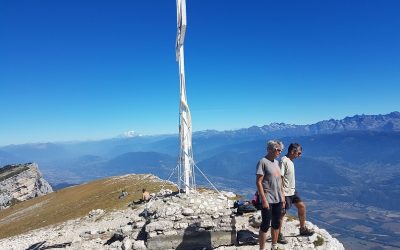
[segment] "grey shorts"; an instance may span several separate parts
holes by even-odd
[[[292,206],[292,204],[298,203],[302,201],[300,197],[296,191],[295,194],[291,196],[286,196],[285,199],[286,203],[285,210],[289,210]]]

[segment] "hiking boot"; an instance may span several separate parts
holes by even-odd
[[[278,237],[278,241],[276,241],[280,244],[287,244],[288,242],[284,236],[280,233],[279,233]]]
[[[312,236],[314,233],[314,231],[306,227],[302,228],[300,228],[300,236]]]

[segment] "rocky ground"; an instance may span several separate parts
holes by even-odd
[[[256,212],[237,215],[232,207],[233,202],[222,196],[214,193],[204,193],[190,196],[183,194],[174,195],[169,192],[164,192],[145,204],[137,204],[127,209],[108,212],[99,209],[91,211],[87,216],[60,224],[32,231],[28,233],[0,240],[0,249],[46,249],[55,248],[78,249],[218,249],[222,250],[245,249],[259,249],[257,244],[258,228],[260,221],[260,215]],[[298,220],[287,219],[283,232],[289,241],[288,245],[280,245],[280,249],[344,249],[342,244],[323,229],[309,223],[309,227],[314,229],[316,233],[310,237],[298,237]],[[206,241],[206,247],[198,248],[199,240],[203,245]],[[267,249],[271,248],[268,240]]]

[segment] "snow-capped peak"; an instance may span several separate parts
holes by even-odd
[[[121,137],[126,138],[130,138],[138,136],[142,136],[141,135],[132,130],[131,131],[127,131],[122,134]]]

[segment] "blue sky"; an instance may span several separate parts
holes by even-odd
[[[330,118],[339,119],[357,114],[383,114],[400,110],[399,92],[400,72],[400,1],[306,0],[302,1],[236,0],[187,0],[187,30],[185,42],[185,61],[188,100],[192,113],[194,131],[209,129],[227,130],[279,122],[298,124],[309,124]],[[38,142],[80,140],[110,138],[129,130],[144,134],[178,133],[179,88],[178,66],[175,60],[176,15],[175,0],[114,0],[67,0],[16,1],[0,0],[0,145]]]

